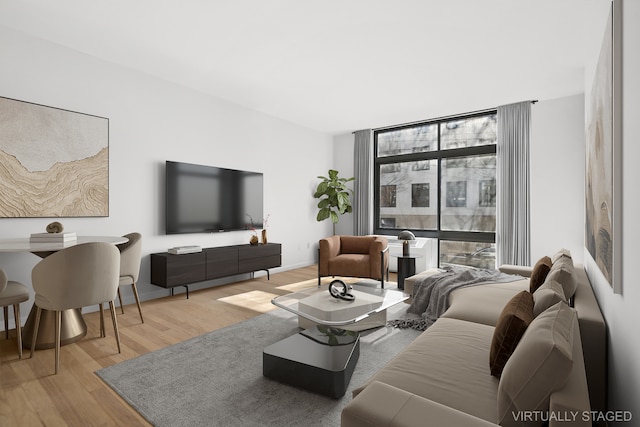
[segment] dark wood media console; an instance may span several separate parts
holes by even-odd
[[[151,284],[171,289],[172,296],[174,287],[181,286],[186,287],[188,299],[188,285],[195,283],[241,274],[264,270],[270,279],[269,268],[281,267],[281,243],[268,243],[264,245],[250,245],[250,244],[205,248],[199,253],[175,255],[167,252],[151,254]]]

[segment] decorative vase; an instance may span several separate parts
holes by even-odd
[[[264,229],[262,231],[262,244],[265,245],[267,244],[267,231],[268,230]]]
[[[250,244],[253,245],[258,245],[258,238],[256,234],[253,234],[250,239]]]

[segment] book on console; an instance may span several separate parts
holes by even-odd
[[[35,243],[42,243],[65,242],[73,241],[77,240],[77,234],[74,232],[62,232],[60,233],[32,233],[30,236],[30,242]]]
[[[182,246],[170,248],[168,251],[171,254],[180,254],[197,253],[202,252],[202,248],[199,246],[193,245],[189,245],[191,246]]]

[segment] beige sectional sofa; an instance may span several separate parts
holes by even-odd
[[[567,250],[554,255],[542,285],[530,294],[531,273],[539,280],[539,268],[504,266],[501,271],[523,275],[523,279],[511,282],[486,284],[458,289],[449,295],[450,307],[439,319],[368,381],[354,392],[354,398],[342,411],[342,426],[424,426],[543,425],[547,420],[550,426],[590,425],[590,410],[605,410],[606,394],[606,327],[583,267],[574,264]],[[533,300],[533,316],[499,375],[492,375],[489,360],[499,330],[514,319],[505,315],[508,306],[518,299],[516,295]],[[405,291],[411,294],[416,282],[439,271],[433,269],[405,280]]]

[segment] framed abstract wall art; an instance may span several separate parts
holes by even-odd
[[[62,217],[104,217],[109,215],[109,120],[105,118],[7,98],[0,97],[0,200],[0,217],[11,218]]]
[[[585,232],[585,244],[589,253],[603,275],[616,293],[622,293],[621,272],[622,239],[621,184],[622,179],[621,160],[621,102],[622,96],[621,83],[621,16],[620,1],[614,0],[611,7],[595,73],[589,103],[586,109],[586,170],[585,207],[586,211]]]

